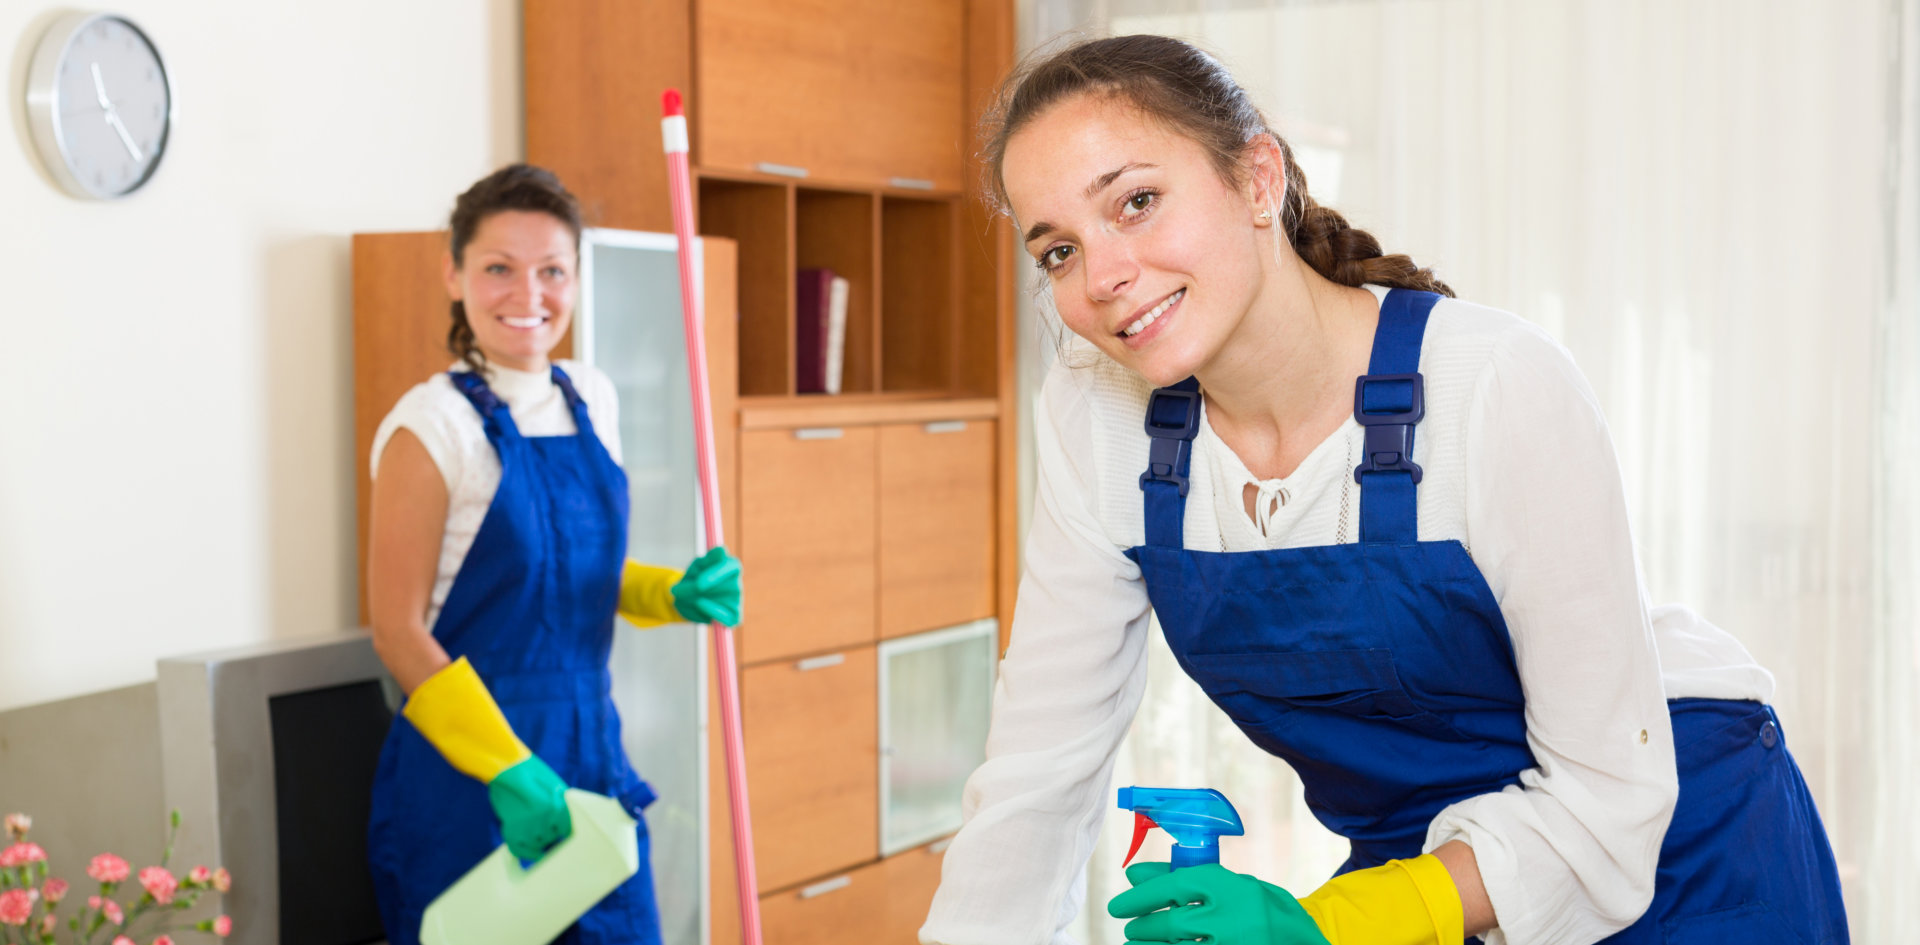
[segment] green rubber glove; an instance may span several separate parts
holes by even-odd
[[[692,562],[681,579],[670,588],[675,609],[690,622],[712,623],[716,622],[729,626],[738,625],[742,615],[741,563],[722,546],[716,546]]]
[[[1125,870],[1132,888],[1112,898],[1107,909],[1114,918],[1133,918],[1123,929],[1129,943],[1171,943],[1197,940],[1215,945],[1329,945],[1316,923],[1287,890],[1212,863],[1174,871],[1164,862],[1140,862]]]
[[[548,765],[536,756],[529,757],[503,771],[487,783],[488,797],[501,824],[503,838],[511,853],[524,862],[537,861],[549,848],[570,836],[572,824],[564,796],[567,785]]]

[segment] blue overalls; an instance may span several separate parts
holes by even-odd
[[[1181,546],[1191,444],[1200,422],[1200,395],[1194,378],[1154,392],[1146,409],[1151,461],[1143,477],[1146,544],[1127,551],[1141,570],[1166,640],[1182,667],[1259,747],[1288,761],[1302,779],[1307,803],[1322,823],[1351,842],[1342,873],[1420,854],[1429,823],[1446,805],[1518,784],[1520,772],[1536,765],[1525,738],[1524,699],[1502,612],[1462,543],[1416,539],[1416,487],[1422,472],[1412,461],[1414,428],[1424,414],[1419,352],[1435,294],[1394,289],[1383,301],[1368,373],[1356,386],[1356,418],[1366,429],[1365,460],[1354,473],[1362,489],[1358,544],[1233,553],[1190,551]],[[1661,850],[1654,900],[1642,918],[1607,943],[1846,943],[1847,932],[1835,864],[1820,820],[1770,708],[1757,702],[1686,699],[1669,702],[1681,792]]]
[[[626,476],[598,439],[586,407],[568,377],[556,366],[551,370],[578,427],[574,436],[522,437],[505,405],[476,373],[455,372],[450,378],[483,418],[485,431],[502,464],[501,483],[431,632],[452,658],[467,657],[517,735],[570,786],[617,798],[639,823],[640,870],[556,941],[570,945],[657,945],[661,938],[649,862],[649,834],[641,812],[656,796],[632,769],[622,747],[620,723],[612,699],[608,663],[626,544],[629,505]],[[396,715],[377,768],[369,830],[370,865],[388,939],[392,945],[416,945],[424,910],[440,893],[503,842],[483,784],[455,770],[404,718]]]

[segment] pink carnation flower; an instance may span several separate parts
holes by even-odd
[[[36,844],[25,842],[18,842],[0,851],[0,868],[13,868],[47,860],[47,856],[44,850]]]
[[[69,885],[66,881],[56,878],[47,880],[44,885],[43,892],[45,898],[49,905],[57,904],[62,900],[69,890]]]
[[[140,883],[159,905],[171,905],[177,886],[177,880],[171,873],[161,867],[151,866],[140,870],[138,877]]]
[[[31,916],[37,892],[33,890],[23,889],[12,889],[0,894],[0,924],[16,927],[24,926]]]
[[[10,813],[4,816],[4,826],[7,834],[17,841],[23,839],[32,826],[32,818],[23,813]]]
[[[210,884],[212,875],[211,870],[204,866],[197,866],[188,872],[188,880],[194,884],[204,886]]]
[[[162,934],[153,940],[152,945],[174,945],[173,941],[169,936]]]
[[[88,876],[99,882],[108,883],[115,883],[125,880],[129,875],[130,867],[126,860],[110,853],[103,853],[93,858],[86,870]]]
[[[44,937],[50,937],[54,934],[57,924],[57,917],[51,913],[43,917],[40,934]]]
[[[227,869],[221,867],[214,870],[212,877],[212,885],[219,892],[224,893],[229,891],[231,887],[231,878]]]
[[[212,932],[219,937],[227,937],[232,932],[232,921],[230,917],[226,915],[220,915],[213,920]]]
[[[102,913],[111,924],[118,925],[123,925],[125,921],[124,913],[118,903],[111,900],[103,900],[101,908]]]
[[[101,897],[97,895],[90,895],[87,901],[89,910],[99,910],[102,903]]]
[[[134,940],[126,936],[116,936],[110,945],[138,945]]]

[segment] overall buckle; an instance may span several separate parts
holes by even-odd
[[[1364,459],[1355,469],[1355,482],[1361,482],[1363,474],[1371,472],[1408,472],[1414,484],[1421,482],[1423,470],[1411,460],[1415,426],[1424,416],[1424,382],[1421,374],[1362,375],[1356,382],[1354,417],[1365,429]]]
[[[1157,388],[1150,395],[1146,412],[1145,431],[1151,439],[1148,470],[1141,475],[1140,484],[1143,491],[1149,482],[1156,481],[1171,483],[1177,487],[1179,496],[1188,494],[1189,482],[1182,470],[1188,467],[1191,442],[1199,430],[1201,394],[1196,390],[1181,390],[1173,388]]]

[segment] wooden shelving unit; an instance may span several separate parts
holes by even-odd
[[[741,430],[787,429],[894,423],[924,423],[957,420],[993,420],[999,416],[1000,402],[990,398],[955,398],[922,392],[828,397],[798,397],[776,396],[742,397],[739,404]]]
[[[524,0],[528,160],[557,171],[603,226],[670,233],[671,219],[657,129],[659,92],[670,85],[686,93],[700,231],[738,244],[737,409],[722,422],[738,440],[739,514],[728,522],[729,538],[745,565],[750,597],[741,629],[742,681],[763,910],[770,945],[853,939],[908,945],[937,883],[940,843],[881,858],[877,842],[874,656],[878,642],[993,616],[1009,625],[1015,588],[1015,444],[1012,238],[980,200],[972,123],[1013,60],[1012,0],[706,0],[632,5],[615,0]],[[796,393],[796,273],[826,267],[850,282],[841,394]],[[727,825],[716,820],[711,840],[713,943],[738,941]],[[725,819],[725,779],[716,768],[712,810]]]

